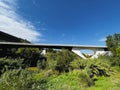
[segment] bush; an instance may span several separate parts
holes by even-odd
[[[79,59],[77,59],[75,60],[71,62],[70,61],[70,65],[71,69],[78,69],[82,70],[85,69],[87,61],[88,60]]]
[[[60,72],[68,72],[69,70],[69,66],[70,62],[74,60],[74,58],[71,52],[67,50],[63,50],[60,52],[58,52],[58,56],[56,57],[57,61],[57,63],[55,69],[59,71]]]
[[[17,68],[24,66],[22,65],[23,59],[18,58],[18,59],[4,58],[0,58],[0,74],[1,74],[7,70],[7,69],[11,70],[9,69],[19,69]]]
[[[49,69],[55,70],[55,67],[57,63],[56,56],[57,58],[57,53],[53,52],[49,52],[46,54],[47,62],[46,64],[48,65],[46,65],[48,70]]]
[[[0,49],[0,56],[1,58],[5,57],[9,57],[16,58],[16,54],[15,53],[17,49],[15,48],[8,48],[4,47]]]
[[[41,59],[42,55],[41,54],[41,50],[40,50],[37,48],[18,48],[17,52],[16,50],[17,57],[23,58],[24,60],[24,62],[23,63],[27,66],[37,66],[37,61]]]
[[[94,60],[90,59],[85,60],[79,59],[75,60],[70,63],[71,68],[74,69],[86,70],[91,78],[93,78],[95,76],[109,76],[111,71],[113,70],[110,69],[110,65],[106,59],[102,59],[104,58],[102,57],[98,59],[92,59]]]
[[[107,63],[105,63],[105,61],[101,59],[96,59],[92,60],[88,60],[90,61],[87,63],[86,71],[87,70],[90,77],[93,78],[94,76],[98,76],[96,77],[101,76],[110,76],[110,72],[112,71],[109,64]],[[89,63],[89,64],[88,65],[88,63]]]
[[[23,69],[15,70],[16,69],[8,71],[7,71],[1,76],[0,81],[0,90],[20,90],[18,89],[23,90],[46,90],[46,83],[47,83],[46,79],[42,78],[38,80],[34,79],[34,74],[36,73],[33,73],[27,70],[21,70]]]
[[[67,73],[62,74],[57,77],[50,80],[47,85],[48,85],[48,90],[81,90],[82,88],[82,90],[89,86],[89,85],[92,81],[89,77],[86,72],[77,70],[74,70],[74,71]]]
[[[68,50],[63,49],[60,51],[47,53],[47,65],[49,69],[53,69],[58,71],[61,72],[68,72],[69,70],[69,66],[70,62],[74,60],[74,58],[75,58],[73,53]]]

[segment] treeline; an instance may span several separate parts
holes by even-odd
[[[59,50],[47,49],[47,51],[46,55],[42,55],[42,49],[34,48],[22,48],[7,50],[6,54],[2,54],[4,55],[0,58],[0,74],[1,72],[0,79],[0,90],[20,90],[18,89],[25,90],[75,90],[105,90],[109,89],[110,90],[114,89],[119,90],[120,88],[119,84],[120,82],[119,78],[112,76],[119,75],[118,73],[120,68],[120,49],[119,45],[120,39],[120,34],[113,34],[115,35],[111,35],[107,36],[106,44],[111,52],[112,53],[111,55],[101,56],[99,58],[95,59],[90,59],[84,60],[78,57],[77,55],[66,49]],[[30,69],[28,68],[32,66],[36,66],[37,68]],[[117,78],[116,84],[115,82],[111,80],[116,80]],[[107,84],[103,84],[103,82],[105,83]]]
[[[109,52],[110,50],[112,54],[110,58],[110,63],[111,61],[112,66],[116,66],[114,65],[120,66],[120,34],[113,34],[115,35],[111,35],[107,36],[106,44],[108,48]]]

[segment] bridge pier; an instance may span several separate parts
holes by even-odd
[[[96,50],[94,54],[91,58],[92,59],[97,58],[101,55],[104,55],[108,52],[101,50]]]
[[[46,48],[44,48],[41,53],[41,54],[45,55],[46,53]]]
[[[84,59],[88,59],[80,52],[80,48],[72,48],[72,52],[73,52],[79,56]]]

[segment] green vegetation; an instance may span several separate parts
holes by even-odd
[[[50,52],[48,52],[46,56],[47,58],[47,66],[49,69],[53,69],[58,71],[61,72],[68,72],[69,70],[69,66],[70,62],[74,60],[75,56],[73,53],[67,50],[63,49],[62,51]]]
[[[120,34],[115,34],[112,36],[108,36],[106,42],[107,45],[109,50],[111,50],[112,55],[100,56],[99,58],[95,59],[89,59],[89,58],[85,60],[81,59],[70,51],[66,49],[58,50],[51,49],[47,49],[47,53],[46,55],[42,55],[42,49],[34,48],[22,48],[6,50],[13,53],[11,53],[5,52],[8,54],[6,54],[1,56],[0,61],[0,90],[120,90],[120,43],[119,45],[120,38]],[[6,55],[6,57],[2,57],[5,56]]]
[[[37,61],[41,59],[42,55],[40,54],[41,52],[41,50],[37,48],[18,48],[15,53],[17,57],[19,57],[24,59],[23,62],[25,66],[36,66]]]
[[[107,36],[106,45],[107,43],[108,48],[111,52],[112,54],[110,58],[110,61],[112,66],[117,66],[115,65],[120,66],[120,34],[113,34],[115,35],[111,35]]]

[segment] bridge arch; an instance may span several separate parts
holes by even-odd
[[[82,51],[87,50],[88,51],[92,51],[92,54],[88,53],[92,56],[89,57],[92,59],[97,58],[101,55],[104,55],[108,53],[108,51],[105,51],[104,47],[103,49],[101,48],[102,49],[98,48],[89,48],[91,49],[87,48],[88,49],[84,48],[86,49],[81,48],[83,49],[79,48],[72,48],[72,52],[73,52],[83,59],[87,59],[88,58],[84,55],[83,55]]]

